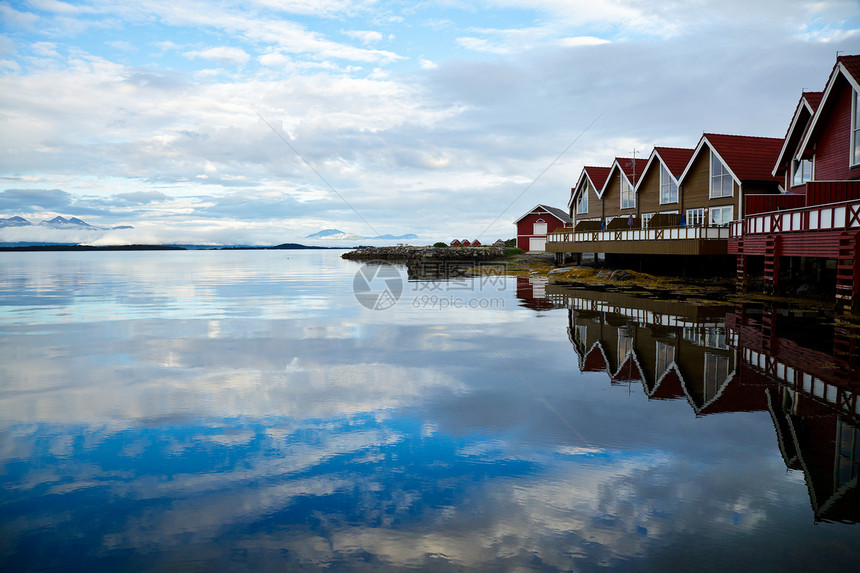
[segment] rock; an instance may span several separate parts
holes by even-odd
[[[501,247],[457,247],[439,248],[406,246],[401,245],[386,247],[367,247],[344,253],[341,258],[352,260],[367,261],[378,260],[400,262],[405,262],[422,260],[427,261],[483,261],[503,258],[505,249]]]
[[[629,280],[633,278],[632,274],[626,270],[622,269],[618,269],[613,271],[610,276],[610,280],[617,280],[621,281],[625,280]]]

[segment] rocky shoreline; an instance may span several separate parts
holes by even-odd
[[[406,246],[367,247],[344,253],[341,257],[348,260],[367,261],[415,262],[422,261],[485,261],[503,259],[505,255],[505,248],[495,246],[463,247],[426,247]]]

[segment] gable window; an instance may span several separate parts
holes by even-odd
[[[733,193],[732,177],[728,170],[713,151],[711,153],[711,179],[710,198],[731,197]]]
[[[533,232],[534,235],[547,235],[547,224],[543,219],[539,219],[534,223]]]
[[[656,358],[655,379],[660,377],[669,367],[675,360],[675,346],[659,340],[656,343]]]
[[[587,214],[588,210],[588,188],[586,187],[577,199],[576,204],[576,214]]]
[[[626,179],[622,177],[620,180],[621,198],[621,209],[635,208],[635,195],[632,187]]]
[[[792,186],[798,186],[804,184],[812,179],[812,159],[803,159],[801,160],[796,160],[792,161],[792,167],[793,173],[792,182]]]
[[[729,361],[726,355],[705,352],[704,359],[704,398],[706,402],[714,398],[722,385],[729,376]]]
[[[733,206],[723,206],[721,207],[711,207],[709,210],[709,222],[710,226],[727,226],[732,220],[733,210]]]
[[[701,227],[704,223],[704,208],[697,208],[693,209],[688,209],[686,213],[686,226]]]
[[[661,166],[660,183],[660,204],[674,203],[678,203],[678,189],[677,184],[665,166]]]
[[[853,94],[852,117],[852,130],[851,135],[852,139],[851,143],[852,155],[852,159],[851,164],[854,165],[860,164],[860,92],[854,90]]]

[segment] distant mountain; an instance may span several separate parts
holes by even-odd
[[[12,216],[14,217],[4,219],[0,217],[0,228],[5,227],[16,227],[37,226],[48,227],[56,229],[72,229],[105,230],[134,229],[134,227],[128,225],[124,225],[112,227],[101,227],[92,225],[76,217],[72,217],[68,219],[58,216],[50,220],[44,220],[37,224],[35,224],[20,216]]]
[[[25,219],[19,216],[15,216],[6,219],[0,218],[0,228],[5,227],[12,227],[29,226],[33,224]]]
[[[329,237],[335,235],[340,235],[347,234],[342,231],[337,229],[325,229],[318,232],[311,234],[307,235],[306,238],[324,238]]]
[[[75,217],[66,220],[63,216],[58,216],[50,220],[45,220],[40,223],[42,225],[58,228],[82,227],[93,228],[93,226]]]
[[[366,237],[369,239],[396,240],[411,240],[419,238],[416,234],[409,234],[399,235],[395,235],[387,234],[374,237]]]
[[[419,238],[414,234],[394,235],[388,234],[371,237],[348,233],[342,231],[337,229],[326,229],[306,236],[306,238],[315,238],[331,240],[359,240],[363,239],[378,240],[411,240]]]

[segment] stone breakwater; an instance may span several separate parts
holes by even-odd
[[[408,262],[415,261],[483,261],[500,259],[504,257],[505,251],[504,247],[489,246],[485,247],[446,247],[442,248],[405,246],[392,246],[388,247],[368,247],[344,253],[341,258],[361,261],[380,260]]]

